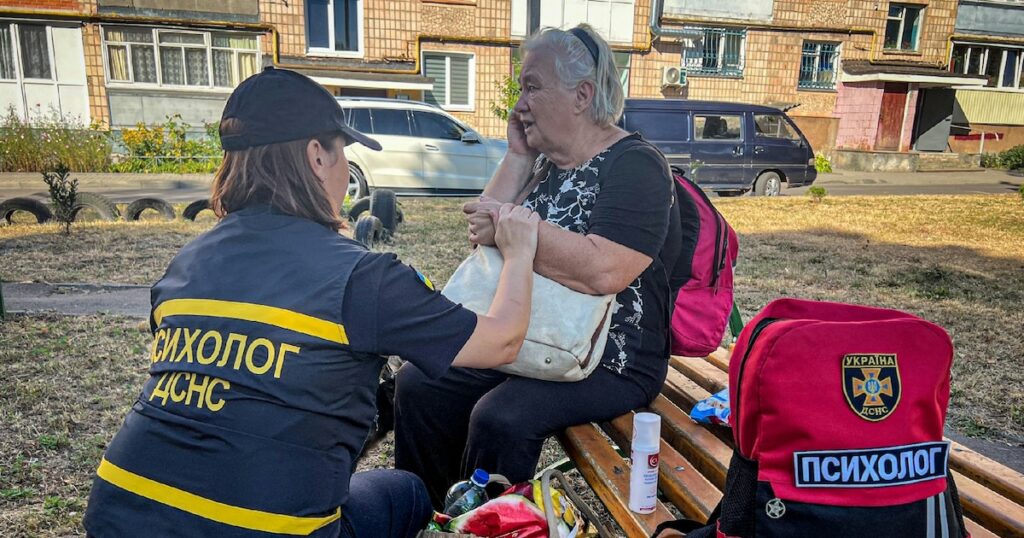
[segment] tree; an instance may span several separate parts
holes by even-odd
[[[490,106],[492,112],[503,121],[507,121],[511,112],[519,98],[521,90],[519,83],[519,77],[521,70],[521,62],[517,59],[513,59],[513,74],[505,76],[498,84],[499,102],[492,102]]]
[[[53,169],[43,172],[43,181],[47,184],[52,202],[54,218],[63,226],[65,234],[70,234],[70,227],[75,218],[75,211],[78,183],[78,179],[68,179],[70,172],[69,168],[63,163],[58,163]]]

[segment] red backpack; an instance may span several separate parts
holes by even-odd
[[[707,526],[688,533],[688,537],[748,538],[777,537],[851,537],[896,538],[931,537],[961,538],[968,537],[955,484],[948,470],[949,443],[942,436],[949,395],[953,347],[944,329],[904,312],[836,303],[783,299],[770,303],[743,330],[733,352],[729,370],[730,416],[736,448],[729,468],[723,498]]]
[[[670,327],[672,354],[693,357],[703,357],[717,349],[720,345],[733,307],[733,270],[738,254],[738,239],[736,233],[698,185],[686,178],[674,169],[677,205],[680,217],[682,242],[681,250],[670,279],[670,288],[677,291]]]

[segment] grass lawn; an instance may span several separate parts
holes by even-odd
[[[849,197],[828,199],[816,204],[805,198],[754,199],[713,199],[742,237],[736,299],[747,319],[772,299],[785,295],[901,308],[941,324],[952,334],[956,347],[950,424],[962,433],[1022,443],[1024,439],[1024,241],[1024,206],[1016,195],[971,196]],[[105,444],[116,430],[144,380],[149,340],[145,325],[138,320],[107,316],[78,317],[16,316],[0,325],[0,536],[59,536],[82,533],[79,525],[93,471]],[[80,223],[73,226],[70,239],[60,235],[55,226],[24,225],[0,226],[0,276],[5,281],[152,283],[180,247],[213,224],[208,218],[203,222]],[[387,247],[441,284],[468,253],[458,199],[404,200],[406,220],[395,242]],[[365,466],[389,466],[390,447],[386,442]]]

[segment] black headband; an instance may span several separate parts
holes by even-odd
[[[596,66],[598,62],[598,46],[589,34],[580,28],[573,28],[568,31],[580,40],[588,50]]]

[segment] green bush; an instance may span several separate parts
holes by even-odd
[[[100,172],[106,170],[110,161],[111,141],[107,132],[96,123],[87,126],[76,120],[62,117],[54,110],[31,123],[24,120],[12,105],[0,120],[0,172],[41,172],[51,169],[60,163],[77,172]]]
[[[983,154],[981,158],[981,166],[987,168],[1002,168],[1011,170],[1024,169],[1024,145],[1019,145],[997,154]]]
[[[815,168],[818,173],[832,173],[833,171],[831,163],[829,159],[823,154],[820,153],[815,155]]]
[[[818,186],[811,186],[807,191],[807,195],[811,197],[812,201],[816,202],[821,202],[827,195],[827,191],[824,187]]]
[[[1000,159],[998,153],[985,153],[981,155],[980,162],[980,166],[984,168],[1000,168]]]
[[[190,125],[182,121],[180,115],[174,114],[161,124],[148,125],[140,123],[134,128],[121,130],[121,140],[128,153],[123,158],[110,166],[111,170],[117,172],[207,173],[215,171],[223,158],[219,143],[217,122],[204,125],[205,137],[188,136]]]
[[[1010,170],[1024,169],[1024,145],[1019,145],[1000,153],[1000,165]]]

